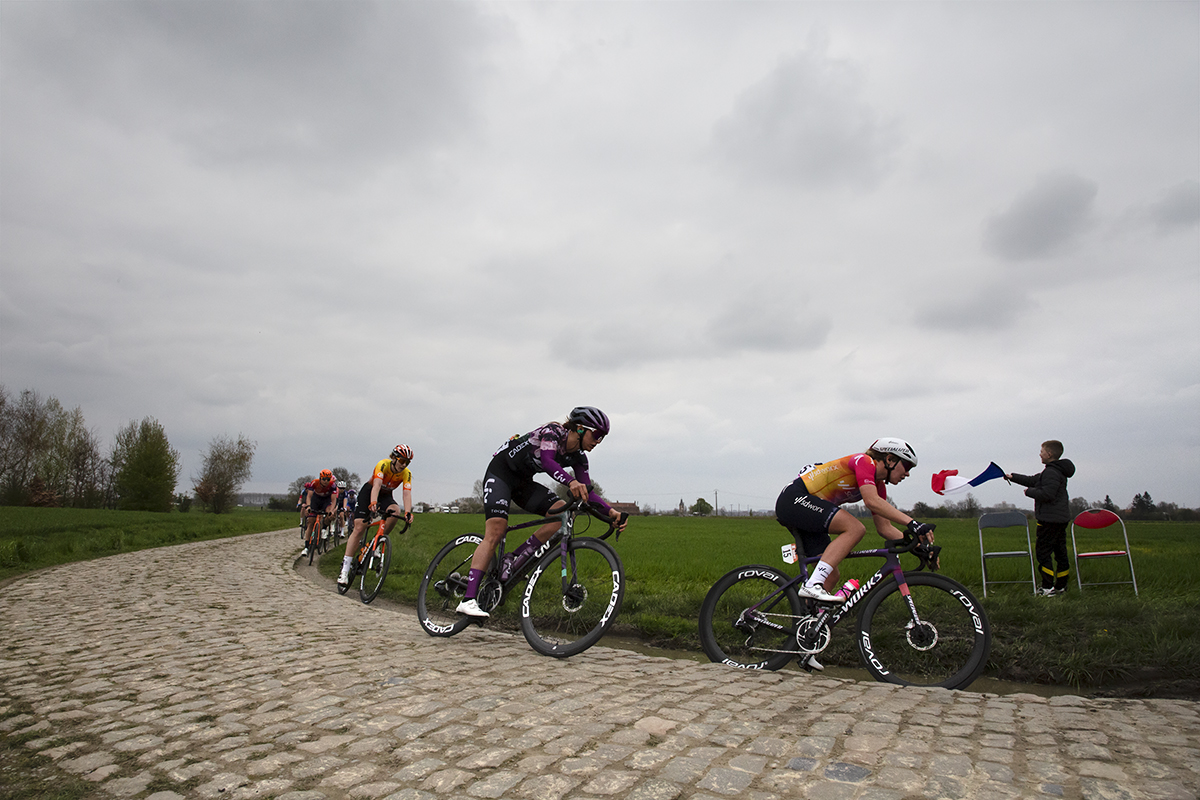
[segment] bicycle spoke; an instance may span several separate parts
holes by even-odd
[[[779,590],[791,579],[773,568],[749,566],[730,572],[714,585],[702,605],[699,622],[701,642],[706,654],[711,660],[743,668],[776,670],[783,667],[797,650],[795,635],[796,618],[800,616],[802,605],[794,590]]]
[[[417,606],[418,617],[424,630],[431,636],[450,636],[460,631],[470,623],[470,619],[456,613],[455,609],[463,597],[472,556],[482,537],[472,534],[459,537],[449,543],[436,555],[426,571],[418,591]]]
[[[919,622],[914,622],[910,606],[893,582],[880,588],[878,596],[871,596],[864,611],[860,651],[869,670],[880,680],[897,683],[963,689],[983,671],[990,648],[990,629],[978,601],[956,582],[943,576],[912,572],[906,575]]]
[[[386,536],[380,536],[372,549],[368,549],[362,568],[360,587],[360,598],[363,603],[369,603],[376,597],[382,586],[387,574],[391,556],[390,542]]]
[[[563,585],[561,551],[556,547],[540,561],[530,576],[521,605],[522,629],[531,646],[543,654],[560,657],[574,655],[593,645],[612,624],[619,610],[624,591],[620,558],[608,545],[596,539],[574,539],[570,544],[567,586]]]

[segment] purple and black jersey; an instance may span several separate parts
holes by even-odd
[[[566,487],[575,479],[589,488],[589,498],[606,509],[610,508],[609,504],[590,490],[591,483],[588,471],[588,460],[584,450],[566,451],[569,430],[559,422],[551,422],[526,434],[514,437],[494,454],[514,473],[523,477],[531,478],[538,473],[546,473],[555,481]],[[567,473],[567,469],[571,470],[575,477]]]

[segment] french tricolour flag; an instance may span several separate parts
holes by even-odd
[[[940,495],[962,491],[969,487],[976,486],[993,479],[1003,477],[1004,471],[992,461],[987,468],[977,476],[969,480],[958,476],[958,470],[944,470],[933,475],[931,481],[933,491]]]

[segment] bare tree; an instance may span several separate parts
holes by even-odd
[[[210,443],[208,451],[203,455],[203,468],[200,477],[194,479],[194,489],[197,500],[212,513],[226,513],[234,507],[237,495],[243,483],[251,477],[253,458],[256,444],[239,434],[236,440],[221,436],[215,437]]]

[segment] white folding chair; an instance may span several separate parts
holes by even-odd
[[[1037,593],[1037,582],[1031,543],[1028,520],[1024,513],[1017,511],[983,514],[979,520],[979,529],[982,575],[983,579],[983,593],[986,598],[988,584],[1023,583],[1025,579],[1015,580],[995,580],[988,577],[988,559],[1005,558],[1025,558],[1029,563],[1032,592]],[[1010,528],[1023,527],[1026,539],[1026,548],[1022,550],[987,551],[984,542],[984,529]],[[1012,539],[1014,531],[1005,538]]]
[[[1115,585],[1132,584],[1137,597],[1138,592],[1127,532],[1123,520],[1111,510],[1094,508],[1082,512],[1076,516],[1072,523],[1072,543],[1077,581],[1080,591],[1086,585]],[[1105,558],[1122,558],[1127,561],[1131,576],[1129,581],[1097,581],[1083,582],[1079,562]],[[1080,552],[1076,532],[1077,527],[1086,530],[1102,530],[1116,524],[1120,525],[1124,549],[1114,549]],[[1115,537],[1110,537],[1110,541],[1115,541]]]

